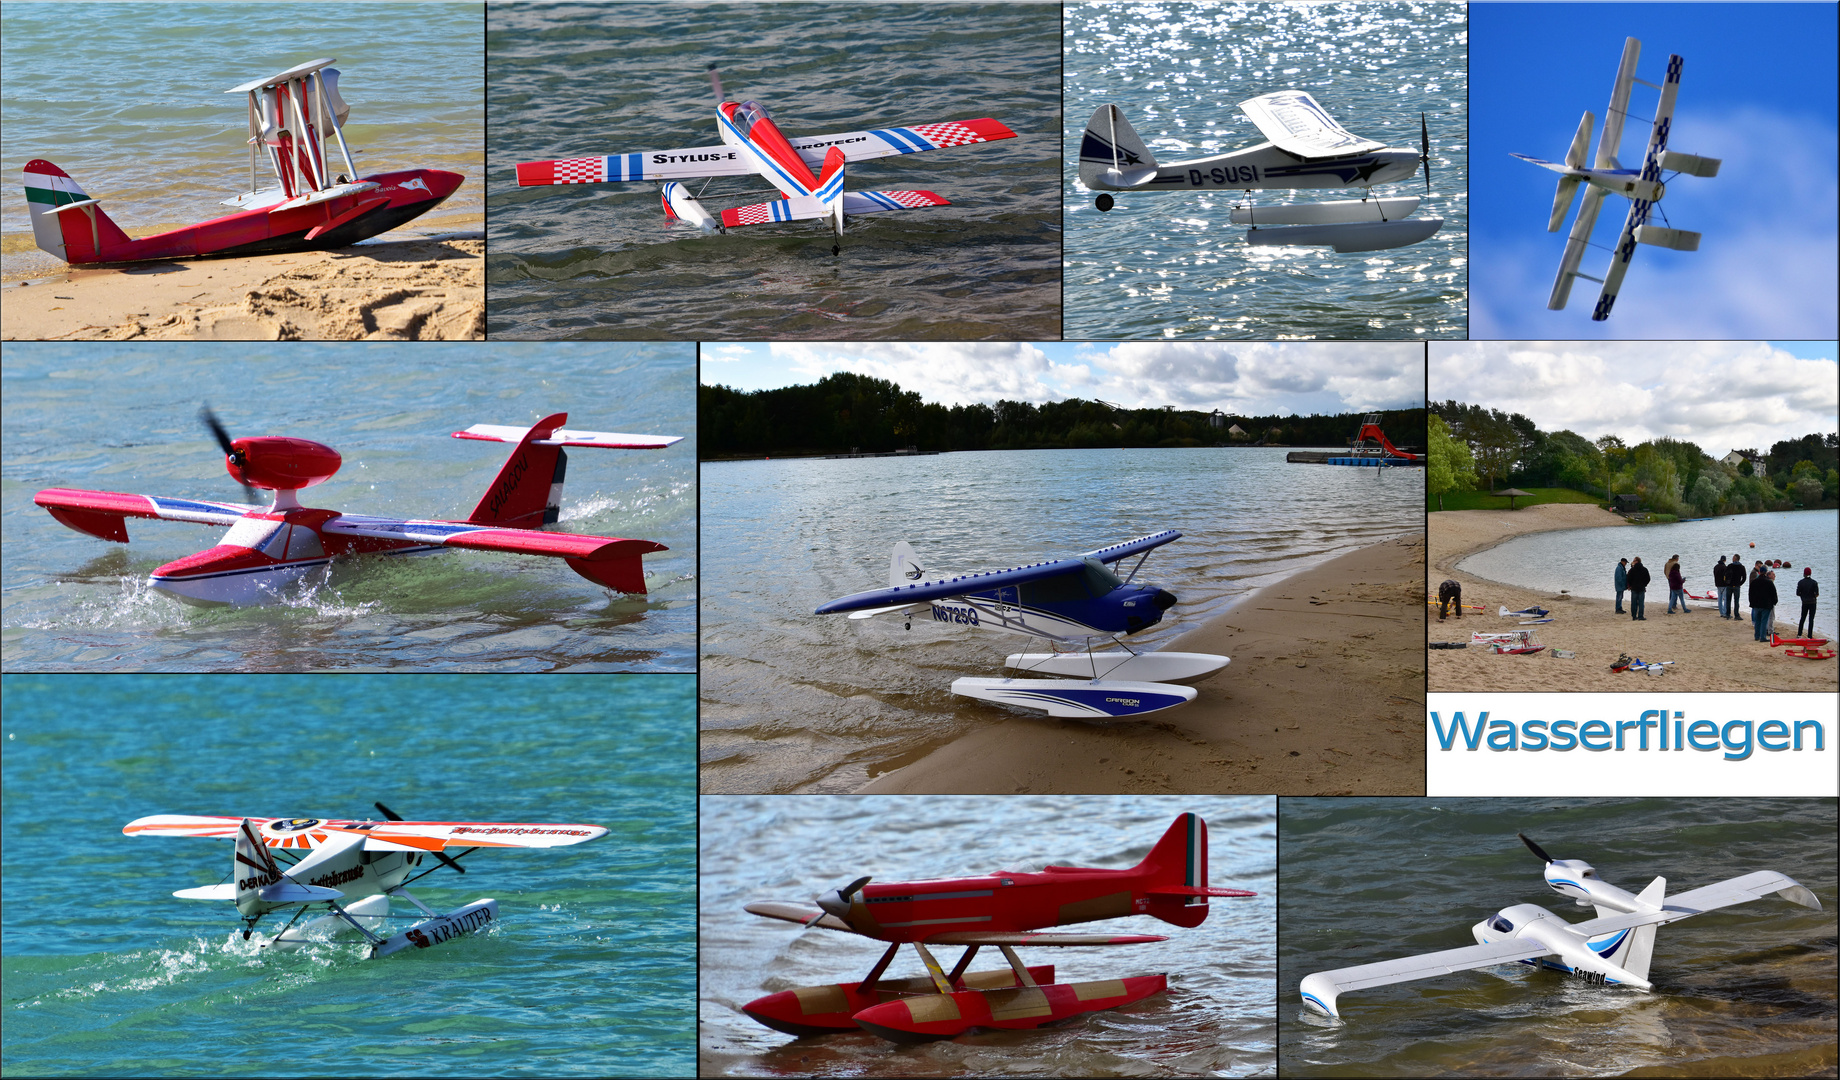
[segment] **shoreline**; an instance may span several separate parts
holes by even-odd
[[[1528,627],[1545,650],[1531,655],[1497,655],[1485,648],[1427,650],[1427,685],[1432,692],[1543,691],[1640,692],[1648,690],[1754,692],[1834,692],[1840,685],[1835,662],[1797,659],[1752,640],[1748,604],[1740,621],[1719,619],[1715,601],[1688,601],[1690,614],[1667,616],[1666,582],[1652,583],[1645,598],[1646,622],[1638,623],[1617,612],[1613,601],[1511,585],[1455,569],[1461,560],[1521,536],[1565,529],[1620,526],[1627,522],[1593,504],[1541,504],[1518,511],[1477,510],[1434,512],[1427,519],[1431,574],[1426,583],[1426,599],[1435,599],[1438,582],[1447,577],[1463,584],[1463,603],[1485,608],[1439,623],[1435,606],[1424,607],[1428,641],[1468,641],[1472,633],[1523,629],[1516,619],[1497,616],[1500,605],[1515,611],[1534,604],[1550,610],[1555,622]],[[1610,663],[1623,654],[1651,661],[1674,661],[1662,675],[1611,672]],[[1795,607],[1778,603],[1777,632],[1792,631]],[[1577,653],[1574,659],[1554,658],[1554,647]]]
[[[1407,631],[1423,590],[1426,534],[1414,531],[1345,554],[1260,589],[1163,646],[1167,650],[1213,652],[1231,656],[1229,666],[1195,683],[1196,701],[1142,720],[1101,725],[991,709],[993,722],[858,787],[859,793],[1116,793],[1423,794],[1424,682],[1419,642]]]

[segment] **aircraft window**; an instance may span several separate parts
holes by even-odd
[[[770,119],[771,114],[766,107],[757,101],[750,100],[742,103],[735,111],[734,118],[737,125],[744,134],[750,133],[754,125],[759,121],[765,119]]]
[[[1086,559],[1085,564],[1085,584],[1091,596],[1100,597],[1124,585],[1122,580],[1097,559]]]
[[[285,522],[256,518],[242,518],[231,526],[220,543],[227,545],[258,549],[262,549],[277,533],[285,528]]]
[[[1490,928],[1498,932],[1505,933],[1513,933],[1513,926],[1509,921],[1498,915],[1490,920],[1489,924]]]
[[[1090,597],[1081,572],[1070,571],[1055,576],[1019,585],[1021,599],[1024,604],[1062,603],[1083,601]]]
[[[1593,870],[1584,870],[1581,876],[1588,879],[1596,876]]]

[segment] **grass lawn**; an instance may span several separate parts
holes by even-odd
[[[1570,489],[1558,488],[1525,488],[1531,497],[1516,497],[1512,504],[1517,508],[1544,503],[1576,503],[1603,504],[1603,498]],[[1475,490],[1450,492],[1442,496],[1443,509],[1448,511],[1480,509],[1509,509],[1511,501],[1507,498]],[[1438,496],[1428,496],[1427,509],[1434,512],[1439,509]]]

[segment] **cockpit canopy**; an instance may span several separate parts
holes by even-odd
[[[733,113],[733,120],[744,136],[751,134],[753,128],[759,121],[771,119],[771,115],[767,107],[755,100],[749,100],[741,103]]]
[[[1507,919],[1499,914],[1488,921],[1488,926],[1494,931],[1505,934],[1512,934],[1514,931],[1514,925]]]

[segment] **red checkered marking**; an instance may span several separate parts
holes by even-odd
[[[725,226],[739,226],[766,223],[771,220],[770,203],[748,205],[722,211],[723,222]]]
[[[592,158],[564,159],[552,161],[554,179],[553,183],[557,184],[605,182],[607,177],[605,156]]]
[[[948,201],[929,191],[919,190],[892,190],[877,192],[903,206],[916,208],[943,205],[949,205]]]
[[[907,129],[927,140],[937,148],[948,148],[987,141],[985,137],[971,128],[959,122],[947,122],[943,123],[918,125]]]

